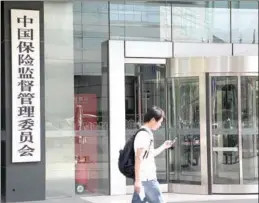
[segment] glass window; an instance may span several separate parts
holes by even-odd
[[[74,12],[81,12],[82,8],[82,2],[78,1],[76,2],[74,2],[73,7]]]
[[[82,22],[86,28],[89,25],[107,25],[108,13],[85,13],[81,14],[82,16]]]
[[[107,95],[107,84],[103,85],[102,77],[101,56],[101,43],[108,39],[108,14],[106,20],[103,13],[108,13],[108,2],[86,1],[72,3],[68,2],[57,3],[49,2],[44,2],[44,28],[45,44],[45,105],[46,139],[46,197],[53,197],[72,196],[76,193],[81,194],[109,194],[108,142],[107,111],[102,107],[108,100],[101,95]],[[84,25],[85,21],[89,25]]]
[[[102,24],[98,25],[99,24],[91,25],[82,25],[82,29],[81,27],[83,34],[82,32],[83,37],[96,38],[103,38],[108,39],[107,34],[108,36],[108,21],[106,25]],[[107,22],[108,20],[108,15],[107,17]],[[100,45],[99,48],[101,48]]]
[[[79,24],[76,25],[75,23],[73,29],[74,29],[73,33],[74,31],[74,36],[79,37],[83,38],[82,37],[82,32],[83,34],[82,28],[83,27]]]
[[[83,45],[82,40],[82,38],[75,38],[74,41],[74,48],[79,50],[82,49],[82,43]]]
[[[167,4],[163,3],[150,3],[128,2],[124,4],[119,4],[111,3],[110,8],[110,34],[111,39],[139,40],[152,41],[171,41],[171,6]]]
[[[173,23],[172,21],[173,37],[173,41],[180,42],[194,42],[217,43],[230,43],[230,12],[229,5],[228,1],[196,1],[182,4],[180,3],[172,5],[172,15]]]
[[[253,44],[258,43],[258,2],[254,1],[238,1],[236,2],[232,2],[232,41],[235,43],[240,43]]]
[[[99,0],[95,1],[91,1],[87,2],[81,1],[82,5],[82,13],[108,13],[108,1],[106,2],[98,1]]]
[[[97,50],[101,48],[96,46],[96,45],[100,44],[106,40],[107,40],[107,38],[103,38],[99,37],[96,36],[96,37],[89,38],[85,37],[83,39],[83,43],[82,45],[83,49],[97,49]],[[99,58],[98,60],[100,60]],[[107,36],[107,33],[106,34]]]
[[[74,24],[81,25],[82,23],[82,18],[81,11],[79,11],[75,10],[76,8],[74,9],[74,13],[73,18]]]

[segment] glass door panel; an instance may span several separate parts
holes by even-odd
[[[258,107],[259,103],[258,98],[258,76],[241,76],[241,122],[242,130],[241,128],[242,136],[242,154],[243,180],[244,184],[258,184],[258,150],[259,146],[258,133]]]
[[[240,174],[238,146],[239,145],[238,128],[238,76],[212,76],[211,79],[211,116],[212,138],[211,136],[212,144],[212,162],[213,180],[213,184],[239,184],[240,180]]]
[[[199,77],[176,77],[168,79],[167,83],[168,105],[168,110],[167,121],[168,125],[169,139],[173,139],[177,137],[177,142],[174,150],[170,150],[169,157],[170,182],[176,183],[201,184],[201,173],[200,150],[200,131],[199,100]]]
[[[126,140],[135,133],[139,125],[143,125],[143,119],[144,115],[148,108],[153,107],[151,106],[156,105],[164,109],[165,107],[165,94],[164,87],[165,67],[164,65],[150,64],[126,64],[125,69],[125,106],[126,116],[125,114],[126,122]],[[162,153],[156,158],[158,179],[161,184],[166,182],[166,153]],[[159,130],[155,132],[154,131],[155,147],[157,147],[162,144],[165,140],[165,125],[163,124]],[[133,183],[132,179],[127,179],[127,185],[132,185]]]
[[[165,74],[165,66],[163,65],[153,65],[147,64],[149,65],[142,65],[143,80],[142,81],[142,116],[145,116],[144,115],[148,108],[150,108],[155,105],[160,107],[165,110],[165,80],[164,82]],[[157,176],[158,180],[161,184],[167,183],[166,160],[166,152],[164,151],[156,157],[157,172]],[[155,148],[161,146],[159,145],[163,144],[166,139],[165,126],[165,122],[163,122],[161,126],[158,130],[154,132],[155,146]],[[142,122],[144,118],[142,117]]]

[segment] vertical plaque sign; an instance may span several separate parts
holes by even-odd
[[[41,160],[41,131],[40,98],[40,26],[39,11],[31,10],[25,10],[11,9],[11,46],[12,68],[12,163],[31,162],[37,162]]]

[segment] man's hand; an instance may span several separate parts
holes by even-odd
[[[163,145],[165,149],[168,149],[175,145],[176,141],[176,139],[172,140],[174,141],[170,140],[165,141]]]
[[[135,192],[139,194],[141,189],[141,181],[137,180],[136,180],[134,184],[134,188]]]

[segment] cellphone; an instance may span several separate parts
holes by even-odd
[[[175,137],[172,141],[173,142],[177,142],[175,141],[179,138]]]
[[[177,140],[177,137],[175,137],[171,142],[172,145],[170,149],[174,149],[175,148],[175,144]]]

